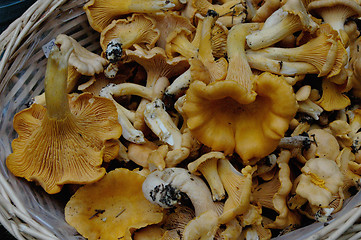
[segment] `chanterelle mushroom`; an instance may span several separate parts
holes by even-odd
[[[13,153],[8,156],[6,163],[9,170],[16,176],[23,177],[30,181],[36,181],[50,194],[58,193],[64,184],[71,183],[83,184],[98,181],[105,173],[105,169],[100,166],[103,160],[103,153],[106,141],[112,139],[119,139],[122,130],[117,121],[115,105],[109,100],[86,93],[73,97],[66,94],[67,64],[71,50],[66,53],[59,51],[57,47],[54,47],[49,57],[45,79],[45,93],[47,109],[35,103],[31,107],[20,112],[14,117],[14,127],[19,137],[12,142]]]
[[[274,150],[288,128],[290,122],[297,110],[297,105],[292,87],[281,77],[276,76],[269,73],[263,73],[256,79],[254,91],[258,94],[253,102],[245,104],[245,96],[241,94],[239,83],[232,81],[219,81],[206,85],[202,82],[196,81],[191,84],[186,94],[186,100],[182,109],[187,117],[187,124],[195,138],[215,151],[223,151],[227,155],[237,152],[245,163],[254,158],[261,158],[266,156]]]
[[[141,190],[145,177],[136,171],[130,171],[127,169],[119,168],[110,172],[102,179],[99,182],[81,187],[71,198],[65,208],[65,217],[66,221],[85,237],[90,240],[105,239],[117,239],[132,240],[131,234],[137,229],[153,224],[159,223],[163,218],[163,209],[156,205],[150,203],[143,195]]]
[[[314,158],[307,161],[304,167],[301,169],[302,173],[300,177],[300,181],[296,189],[296,193],[308,200],[310,204],[323,207],[327,206],[330,202],[332,198],[332,194],[334,194],[338,192],[339,187],[341,187],[343,183],[343,176],[335,161],[324,158]]]

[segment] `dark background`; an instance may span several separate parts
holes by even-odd
[[[0,34],[5,30],[10,23],[17,18],[22,15],[23,12],[37,0],[0,0]],[[15,240],[15,239],[1,224],[0,226],[0,239],[3,240]],[[1,52],[0,55],[1,57]]]

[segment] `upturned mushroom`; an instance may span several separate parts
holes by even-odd
[[[84,5],[84,9],[87,15],[88,20],[91,27],[98,32],[102,32],[113,20],[118,18],[123,15],[126,15],[132,13],[149,13],[160,12],[164,10],[171,10],[182,5],[176,0],[172,1],[162,0],[145,0],[147,1],[137,0],[115,1],[114,2],[103,0],[91,0]]]
[[[90,240],[103,239],[113,239],[115,238],[131,240],[132,233],[136,230],[153,224],[157,224],[163,220],[164,212],[162,208],[149,202],[143,195],[142,190],[142,184],[146,178],[137,172],[122,168],[118,168],[110,172],[100,181],[80,188],[70,199],[65,208],[65,220],[72,226],[83,236]]]
[[[100,40],[100,44],[103,51],[106,57],[111,63],[115,63],[120,60],[123,50],[130,48],[133,44],[137,44],[142,47],[150,49],[153,47],[160,36],[160,32],[156,27],[156,23],[154,19],[151,18],[144,14],[132,14],[131,16],[125,19],[121,19],[115,20],[105,28],[101,33]],[[116,39],[116,43],[111,40]]]
[[[296,193],[301,196],[308,200],[310,204],[317,206],[324,207],[328,206],[332,199],[332,194],[337,193],[339,188],[343,185],[343,176],[335,161],[325,158],[313,158],[308,160],[302,169],[301,168],[302,174],[300,175],[300,179],[296,189]]]
[[[119,139],[122,130],[116,119],[114,104],[107,99],[93,96],[87,93],[72,97],[66,93],[67,67],[68,59],[72,49],[65,53],[61,51],[55,45],[49,57],[45,79],[45,86],[46,110],[42,105],[35,104],[17,114],[14,119],[14,127],[20,136],[12,142],[13,153],[8,156],[6,163],[9,170],[16,176],[25,178],[29,181],[35,181],[41,185],[45,191],[51,194],[57,193],[61,190],[63,185],[69,183],[82,184],[96,182],[105,175],[105,169],[101,167],[106,140]]]
[[[219,218],[219,222],[223,224],[228,223],[238,215],[244,214],[247,211],[250,204],[251,197],[252,177],[253,172],[256,170],[249,165],[243,168],[240,172],[235,169],[229,161],[228,159],[220,159],[218,162],[218,170],[220,178],[226,191],[228,195],[224,206],[223,211]]]

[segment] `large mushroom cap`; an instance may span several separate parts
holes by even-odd
[[[132,232],[137,229],[153,224],[159,223],[163,217],[163,212],[162,208],[149,202],[143,195],[142,190],[142,184],[146,177],[123,168],[119,168],[110,172],[100,181],[96,183],[82,187],[74,194],[65,207],[65,217],[67,222],[71,225],[76,228],[78,232],[88,239],[121,239],[130,240]]]
[[[214,82],[208,85],[198,81],[192,83],[186,94],[186,102],[184,103],[183,110],[188,119],[187,124],[193,135],[202,143],[210,147],[216,151],[223,151],[227,155],[231,154],[235,151],[239,154],[245,163],[252,158],[260,158],[266,156],[276,148],[280,139],[281,139],[288,128],[289,123],[297,110],[297,105],[292,88],[282,77],[278,77],[269,73],[264,73],[257,78],[255,90],[258,95],[255,101],[248,104],[244,104],[244,100],[241,93],[246,91],[234,81],[224,81]]]

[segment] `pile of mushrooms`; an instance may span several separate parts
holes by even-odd
[[[89,23],[100,35],[100,53],[91,53],[69,36],[59,35],[49,60],[45,80],[45,94],[35,97],[31,107],[20,112],[14,117],[14,127],[20,136],[12,143],[13,153],[6,159],[7,166],[14,175],[40,184],[47,193],[73,194],[65,208],[66,221],[88,239],[198,239],[268,239],[304,226],[305,219],[326,222],[342,207],[345,200],[355,194],[361,188],[361,109],[359,105],[361,96],[360,35],[357,23],[361,13],[361,3],[355,0],[281,0],[221,0],[217,1],[197,0],[130,0],[113,2],[101,0],[90,0],[84,7]]]

